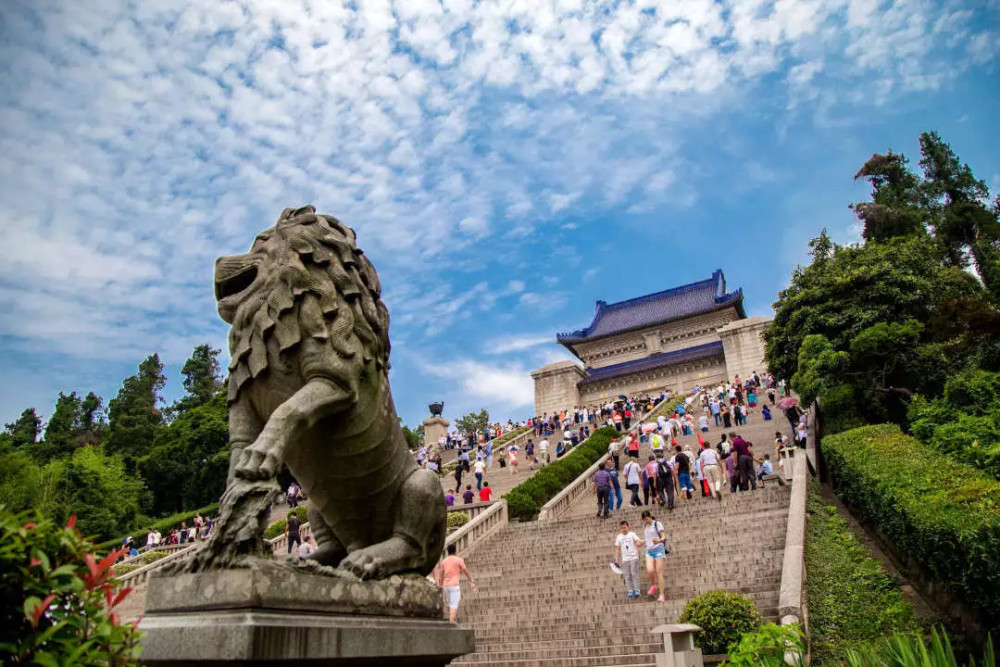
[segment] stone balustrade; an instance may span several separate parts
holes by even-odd
[[[281,534],[274,538],[264,540],[270,546],[272,555],[280,556],[288,553],[287,535]],[[309,521],[300,525],[299,532],[301,538],[311,535]]]
[[[486,510],[499,501],[492,501],[488,502],[478,502],[467,504],[457,504],[448,508],[448,512],[457,512],[465,514],[470,520],[474,518]]]
[[[177,544],[161,545],[149,550],[142,550],[141,548],[136,556],[129,556],[117,562],[116,565],[121,564],[141,563],[142,557],[145,553],[156,552],[171,552],[184,549],[196,543],[197,542],[187,542],[182,544]]]
[[[497,531],[507,525],[508,521],[507,503],[504,499],[490,503],[488,508],[483,511],[470,521],[446,537],[445,546],[455,544],[459,553],[465,557],[477,545]]]

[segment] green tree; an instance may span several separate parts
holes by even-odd
[[[64,455],[72,452],[82,431],[82,402],[75,391],[68,395],[60,392],[54,411],[46,426],[45,430],[43,447],[40,448],[43,460]]]
[[[222,379],[220,365],[218,361],[219,349],[212,348],[208,343],[196,346],[191,356],[185,363],[181,371],[184,376],[183,385],[188,393],[176,403],[174,407],[175,412],[179,413],[207,403],[222,389]]]
[[[153,513],[157,515],[170,514],[204,506],[217,500],[224,490],[229,462],[228,427],[228,413],[225,392],[219,392],[209,402],[185,411],[166,427],[159,430],[152,451],[140,461],[139,468],[151,492]]]
[[[157,429],[163,424],[163,417],[159,408],[162,399],[160,394],[166,381],[163,371],[163,366],[157,354],[152,354],[139,365],[138,373],[125,379],[117,395],[109,404],[109,427],[104,446],[107,453],[113,455],[122,455],[127,462],[146,455],[151,450]]]
[[[78,449],[68,460],[54,462],[48,465],[61,467],[60,485],[64,494],[59,511],[54,518],[63,522],[73,515],[78,517],[77,525],[84,536],[93,536],[102,541],[119,536],[123,530],[136,526],[145,501],[146,489],[141,479],[128,473],[121,458],[107,455],[97,448]]]
[[[896,237],[926,235],[925,221],[926,213],[921,207],[920,179],[907,167],[908,161],[906,157],[890,150],[885,154],[874,154],[855,175],[855,180],[863,178],[868,180],[872,187],[871,201],[850,205],[863,224],[863,238],[868,242],[883,242]]]
[[[472,412],[455,420],[456,425],[460,432],[465,433],[480,431],[484,431],[489,425],[489,412],[484,408],[477,413]]]
[[[6,424],[5,429],[11,440],[11,444],[15,447],[21,447],[35,444],[42,429],[42,420],[37,414],[34,407],[24,410],[20,416],[15,422]]]
[[[968,165],[962,162],[947,143],[935,132],[925,132],[920,136],[921,158],[920,164],[925,175],[920,188],[923,206],[927,211],[937,239],[942,245],[950,264],[965,267],[970,256],[978,273],[996,303],[1000,303],[1000,226],[996,206],[989,208],[989,192],[985,182],[976,178]]]

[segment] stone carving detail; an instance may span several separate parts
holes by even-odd
[[[178,569],[193,571],[239,566],[263,549],[262,533],[270,504],[279,492],[274,476],[286,465],[310,499],[308,517],[317,548],[307,568],[319,572],[377,580],[402,572],[429,573],[439,557],[445,538],[445,504],[435,473],[418,468],[406,447],[386,376],[389,368],[388,312],[380,298],[381,286],[375,269],[355,244],[355,232],[331,216],[317,215],[312,206],[285,210],[274,226],[258,234],[249,252],[216,260],[215,287],[220,317],[230,324],[229,428],[232,453],[227,488],[221,501],[216,533]]]

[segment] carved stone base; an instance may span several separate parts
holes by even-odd
[[[365,582],[301,573],[276,565],[151,578],[144,621],[141,662],[152,665],[272,665],[298,663],[363,666],[384,664],[439,666],[475,649],[474,632],[443,620],[441,591],[420,577],[395,577],[382,581]]]

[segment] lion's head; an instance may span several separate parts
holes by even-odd
[[[285,209],[273,227],[258,234],[250,251],[245,254],[221,257],[216,261],[215,290],[220,317],[232,325],[229,338],[231,355],[229,387],[229,401],[236,400],[241,387],[268,367],[267,344],[273,338],[280,353],[291,352],[300,342],[304,333],[299,318],[299,305],[307,293],[317,296],[324,321],[308,327],[314,337],[325,337],[343,358],[356,357],[359,351],[366,362],[374,360],[380,370],[388,368],[388,312],[380,298],[381,287],[375,269],[356,245],[354,231],[331,216],[317,215],[311,205],[296,210]]]

